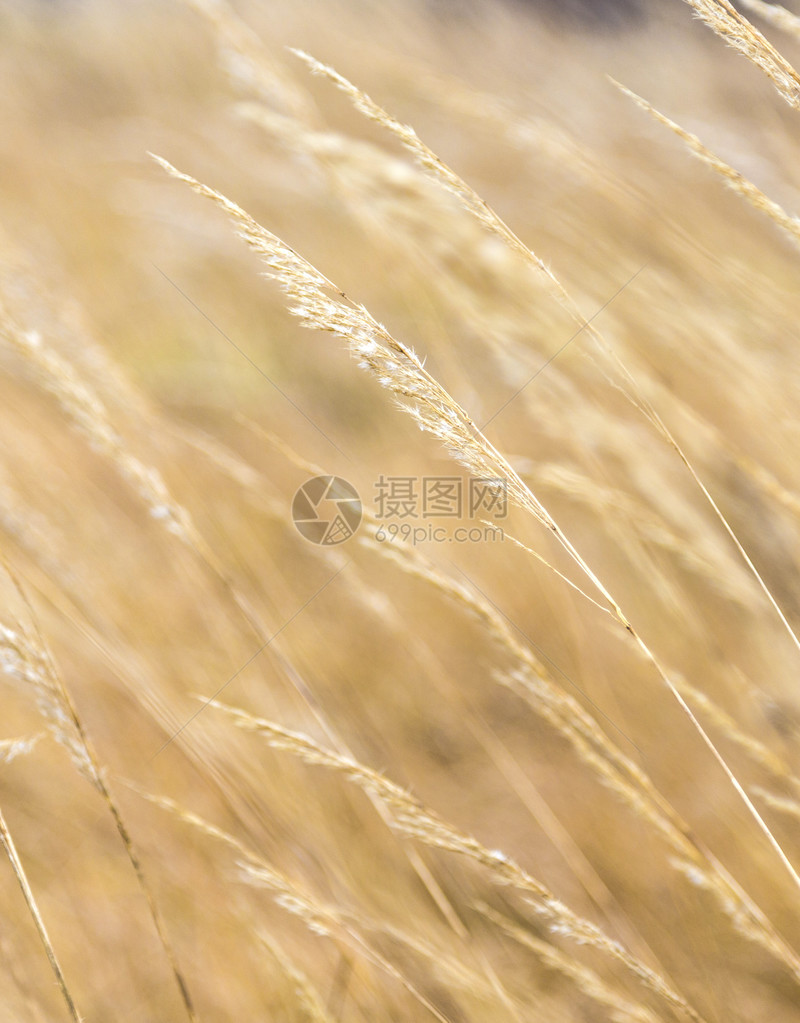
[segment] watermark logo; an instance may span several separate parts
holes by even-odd
[[[415,546],[422,543],[454,543],[458,544],[488,542],[503,542],[505,538],[504,530],[496,525],[486,524],[470,527],[459,526],[452,530],[430,523],[414,525],[409,522],[391,522],[381,523],[375,533],[375,539],[378,543],[401,541]]]
[[[504,541],[504,531],[496,523],[508,515],[507,485],[503,479],[448,476],[414,477],[381,475],[374,485],[375,515],[378,525],[375,535],[377,542],[403,541],[414,545],[426,542],[470,543]],[[343,543],[355,534],[362,520],[362,504],[355,487],[336,476],[320,476],[307,480],[295,494],[292,506],[292,518],[299,532],[312,543],[327,546]],[[451,520],[448,529],[443,520]]]
[[[507,517],[508,507],[506,481],[498,478],[481,478],[471,477],[467,480],[457,476],[406,477],[381,475],[375,485],[375,502],[378,518],[382,520],[468,518],[473,519],[484,515],[497,520]]]
[[[339,477],[327,475],[312,478],[302,485],[295,494],[292,505],[292,518],[298,530],[307,540],[318,545],[331,546],[345,542],[358,530],[362,516],[362,505],[358,494],[352,485]]]

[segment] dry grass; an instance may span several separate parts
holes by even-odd
[[[793,1020],[800,995],[800,706],[796,692],[800,603],[797,326],[797,13],[749,0],[738,10],[724,0],[663,4],[625,32],[593,34],[500,6],[445,16],[413,4],[188,2],[169,5],[0,6],[2,104],[0,282],[0,472],[2,728],[0,732],[0,1001],[9,1019],[540,1020]],[[379,480],[475,479],[508,498],[507,518],[486,507],[451,518],[386,519]],[[350,480],[365,504],[359,534],[341,545],[313,545],[291,520],[292,496],[309,477],[326,473]]]

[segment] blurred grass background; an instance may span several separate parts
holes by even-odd
[[[791,210],[798,205],[796,118],[759,74],[676,3],[641,5],[639,16],[604,25],[512,6],[276,0],[235,4],[263,64],[219,45],[219,29],[187,4],[0,4],[0,297],[2,301],[0,521],[3,551],[31,602],[4,584],[3,624],[41,629],[114,789],[202,1019],[315,1019],[281,954],[303,969],[330,1020],[424,1019],[427,1011],[397,981],[342,942],[315,935],[267,893],[243,884],[232,852],[125,786],[124,778],[216,823],[352,919],[448,1020],[623,1018],[475,911],[479,899],[558,945],[507,890],[491,887],[476,867],[440,850],[421,854],[466,931],[456,935],[414,872],[407,850],[361,793],[235,729],[221,713],[197,704],[230,680],[221,699],[325,740],[324,722],[359,757],[470,833],[516,859],[567,903],[661,970],[706,1020],[795,1019],[799,982],[784,963],[740,934],[713,897],[676,870],[655,831],[601,784],[559,733],[494,678],[507,664],[483,626],[437,588],[356,540],[327,551],[304,542],[290,520],[291,497],[310,472],[270,438],[289,444],[299,459],[350,480],[371,507],[378,476],[458,475],[462,470],[395,408],[331,336],[298,330],[279,292],[218,212],[168,178],[147,154],[152,151],[239,203],[411,345],[480,426],[523,387],[487,430],[622,603],[664,665],[722,707],[735,725],[703,718],[743,785],[795,799],[799,733],[796,651],[680,461],[621,391],[612,362],[582,333],[526,388],[522,386],[575,332],[574,323],[543,283],[434,184],[422,180],[398,146],[285,49],[295,46],[334,66],[415,131],[489,202],[558,276],[588,319],[638,272],[595,322],[679,440],[792,622],[800,611],[796,250],[612,87],[608,74],[645,96]],[[425,545],[423,554],[444,576],[482,591],[628,758],[636,762],[789,942],[798,942],[797,892],[689,723],[623,634],[542,564],[510,544]],[[54,741],[0,767],[0,802],[80,1012],[88,1019],[185,1019],[164,954],[106,808]],[[67,1019],[10,866],[0,870],[0,997],[8,1020]],[[44,729],[29,686],[2,688],[2,739]],[[203,543],[182,542],[138,468],[154,470]],[[658,1019],[670,1013],[589,949],[574,959],[601,971]],[[513,512],[506,528],[570,575],[546,531]],[[778,840],[797,858],[798,815],[764,810]],[[75,379],[96,401],[81,427],[68,400]],[[269,132],[239,112],[254,99],[276,117]],[[772,753],[771,768],[749,756],[742,734]],[[258,67],[270,68],[284,89],[266,98]],[[446,969],[448,961],[484,978],[489,993]],[[393,928],[431,946],[414,953]],[[798,44],[778,41],[791,60]]]

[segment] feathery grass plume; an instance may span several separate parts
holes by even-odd
[[[240,864],[240,879],[245,883],[264,888],[277,893],[275,901],[285,910],[300,918],[311,932],[323,937],[337,938],[337,932],[343,934],[346,944],[372,965],[377,967],[402,985],[417,1002],[441,1023],[453,1022],[445,1015],[393,964],[369,944],[329,906],[323,906],[292,882],[288,882],[286,878],[271,867],[249,861]]]
[[[630,371],[592,324],[591,319],[584,320],[567,291],[558,279],[475,191],[420,140],[412,128],[396,120],[339,73],[301,51],[293,51],[308,64],[312,72],[327,77],[350,98],[356,109],[397,136],[419,161],[448,191],[457,196],[485,227],[498,236],[528,263],[544,273],[564,305],[621,373],[633,394],[621,388],[631,402],[646,418],[678,456],[730,537],[800,652],[800,640],[722,512],[674,436],[643,393]],[[799,889],[800,877],[724,760],[660,666],[641,636],[633,629],[616,602],[551,519],[546,523],[554,532],[559,542],[606,599],[620,623],[628,630],[690,720],[705,744],[742,799],[751,815]],[[641,271],[643,267],[623,287],[627,287]],[[726,0],[719,0],[719,4],[729,5]]]
[[[672,433],[643,394],[635,379],[619,357],[608,345],[589,320],[584,320],[561,282],[472,188],[421,141],[412,128],[399,122],[339,73],[301,51],[293,51],[317,74],[327,77],[350,98],[356,109],[391,132],[410,150],[425,169],[450,192],[458,197],[482,225],[498,236],[528,263],[544,273],[565,306],[600,347],[613,361],[636,396],[629,398],[674,450],[681,460],[726,530],[800,651],[800,641],[732,529]],[[800,876],[774,838],[721,756],[659,666],[653,654],[632,627],[611,595],[551,520],[544,523],[552,529],[560,542],[609,603],[619,621],[634,637],[690,720],[744,802],[752,816],[799,889]]]
[[[57,985],[66,1004],[71,1017],[76,1023],[80,1023],[81,1018],[57,957],[24,869],[1,809],[0,812],[0,843],[7,855],[42,944],[52,971],[55,976]]]
[[[717,503],[671,432],[652,405],[642,394],[635,380],[616,354],[611,352],[614,361],[634,390],[636,397],[626,395],[674,450],[686,468],[730,538],[799,652],[800,640],[787,617]],[[744,196],[751,204],[777,222],[796,242],[800,243],[800,218],[790,216],[752,184],[709,152],[696,137],[688,133],[656,111],[645,101],[613,79],[616,86],[657,119],[672,128],[701,158],[715,169],[735,191]],[[785,855],[721,756],[668,679],[664,676],[664,680],[686,712],[711,752],[738,792],[753,817],[799,888],[800,876]],[[591,332],[603,347],[607,347],[593,328]],[[645,654],[652,660],[652,654],[640,643]],[[758,477],[763,480],[770,474],[762,473]]]
[[[608,345],[592,325],[591,319],[585,320],[564,286],[556,275],[473,188],[420,139],[413,128],[400,122],[376,103],[360,89],[332,68],[323,64],[303,51],[293,50],[295,54],[307,64],[313,73],[327,78],[346,94],[358,111],[394,135],[412,154],[425,171],[448,192],[456,197],[486,230],[500,239],[543,279],[582,330],[586,330],[604,352],[609,353]],[[635,382],[626,369],[625,374],[631,384]],[[613,356],[618,366],[624,369],[618,357]],[[623,287],[631,283],[640,270]]]
[[[367,229],[396,227],[401,224],[404,234],[423,238],[428,242],[437,242],[414,252],[434,263],[442,264],[442,250],[451,255],[458,248],[458,240],[434,234],[430,222],[443,214],[440,188],[421,170],[372,143],[352,138],[330,130],[319,130],[292,118],[277,114],[258,103],[249,102],[236,105],[238,115],[256,125],[292,152],[309,159],[324,173],[334,191],[347,205],[348,211]],[[453,201],[453,208],[460,211],[461,207]]]
[[[147,904],[156,933],[178,988],[188,1019],[196,1023],[197,1017],[187,983],[179,966],[149,882],[118,805],[111,792],[105,772],[93,747],[74,703],[36,622],[34,613],[20,582],[8,564],[3,560],[4,568],[35,627],[26,629],[19,625],[12,629],[0,623],[0,668],[23,691],[33,697],[54,738],[66,748],[76,768],[96,789],[110,813]]]
[[[310,161],[322,174],[335,198],[345,206],[351,220],[360,226],[366,243],[373,246],[379,238],[387,259],[392,253],[392,270],[412,287],[424,279],[426,289],[475,342],[484,348],[512,387],[518,387],[518,368],[530,358],[530,323],[519,321],[517,302],[538,286],[516,253],[493,237],[469,215],[465,216],[463,206],[420,168],[371,143],[327,131],[317,131],[267,110],[262,104],[248,103],[236,108],[241,115],[268,133],[285,148],[302,156],[304,168]],[[545,335],[547,321],[556,319],[558,311],[551,302],[538,304],[538,333]],[[511,300],[507,311],[502,301],[492,297],[496,291]],[[460,360],[454,360],[450,370],[463,375]],[[475,280],[482,280],[482,287],[475,288]]]
[[[9,763],[17,757],[31,752],[42,737],[44,733],[41,733],[29,736],[22,736],[17,738],[0,740],[0,763]],[[0,663],[2,663],[4,651],[0,647]]]
[[[272,107],[302,121],[312,121],[316,115],[314,104],[307,92],[299,87],[283,64],[270,58],[261,40],[237,15],[225,0],[182,0],[183,3],[203,17],[213,26],[220,51],[222,64],[234,82],[252,91]]]
[[[59,677],[53,673],[50,660],[42,646],[39,636],[16,621],[13,627],[0,623],[0,669],[8,681],[25,695],[32,698],[55,740],[67,750],[73,763],[83,777],[99,789],[100,773],[90,754],[77,714],[66,691],[61,684]]]
[[[659,1023],[651,1011],[625,997],[605,981],[594,971],[566,955],[558,948],[537,938],[532,934],[486,904],[479,901],[474,905],[478,912],[516,942],[531,951],[549,968],[560,973],[574,983],[577,989],[604,1011],[608,1011],[611,1019],[618,1023]]]
[[[305,886],[277,869],[259,853],[235,836],[168,798],[147,792],[134,783],[126,780],[126,785],[143,798],[176,816],[180,820],[231,849],[241,858],[236,861],[240,880],[245,883],[270,890],[273,894],[276,904],[303,922],[310,932],[320,937],[329,937],[354,951],[358,956],[398,981],[410,994],[417,1001],[441,1023],[451,1023],[427,997],[392,963],[361,934],[362,920],[334,905],[322,901]]]
[[[480,196],[421,140],[413,128],[402,123],[388,113],[358,88],[332,68],[323,64],[302,50],[290,48],[315,74],[326,77],[350,98],[355,108],[368,118],[391,132],[408,149],[423,168],[461,202],[483,226],[498,235],[527,261],[532,263],[556,290],[559,295],[565,295],[562,286],[543,261],[534,255],[531,251]]]
[[[510,361],[508,347],[496,342],[502,312],[494,302],[491,320],[481,308],[481,294],[451,270],[470,251],[470,275],[483,274],[495,284],[506,283],[509,294],[514,293],[514,281],[521,268],[526,273],[523,291],[531,286],[527,268],[505,244],[496,247],[485,234],[485,225],[455,215],[464,205],[452,195],[452,211],[443,205],[441,186],[424,170],[390,154],[374,144],[313,127],[311,118],[284,116],[260,101],[237,104],[236,113],[262,128],[289,150],[312,162],[321,171],[338,199],[345,203],[352,218],[361,225],[367,238],[380,237],[383,244],[403,250],[396,269],[413,268],[413,275],[423,277],[440,302],[446,305],[490,351],[497,362],[507,365]],[[272,66],[265,53],[266,71]],[[466,234],[477,229],[481,236]]]
[[[334,333],[347,343],[360,365],[371,372],[381,385],[397,396],[399,405],[413,417],[420,427],[438,437],[451,455],[479,478],[497,481],[497,486],[506,485],[509,498],[549,529],[577,563],[583,567],[584,563],[555,522],[509,464],[478,429],[466,412],[426,369],[414,351],[396,339],[361,305],[355,302],[302,257],[223,195],[178,170],[161,157],[152,157],[170,174],[222,208],[235,221],[241,236],[271,269],[266,276],[277,282],[291,303],[290,310],[305,327]],[[587,566],[586,571],[605,596],[610,599]]]
[[[777,3],[768,3],[763,0],[739,0],[742,6],[763,18],[766,21],[796,38],[800,39],[800,18]]]
[[[537,156],[544,156],[562,170],[580,178],[593,189],[618,200],[629,200],[631,193],[630,186],[608,170],[604,161],[571,134],[557,126],[553,120],[524,111],[508,100],[482,91],[453,76],[446,78],[426,67],[409,67],[404,63],[403,69],[404,77],[426,102],[435,102],[438,108],[447,110],[460,119],[484,122],[499,130],[516,148],[526,150]]]
[[[662,514],[655,510],[646,509],[621,489],[604,486],[582,473],[555,462],[540,462],[536,468],[536,479],[539,486],[551,489],[595,511],[601,519],[612,513],[625,515],[625,528],[631,530],[645,541],[668,553],[684,570],[702,580],[722,596],[744,608],[750,605],[751,593],[740,571],[733,572],[719,551],[701,543],[687,530],[686,535],[679,535]]]
[[[321,997],[307,975],[297,967],[277,941],[261,928],[257,928],[255,933],[259,943],[265,947],[278,964],[283,972],[291,982],[297,999],[298,1005],[306,1019],[313,1023],[336,1023],[327,1011]]]
[[[377,794],[390,811],[393,825],[400,834],[422,842],[431,847],[457,853],[481,865],[496,884],[514,888],[525,896],[525,900],[553,931],[578,944],[589,945],[627,969],[651,992],[657,995],[675,1011],[684,1013],[695,1021],[702,1019],[685,999],[654,971],[591,922],[574,913],[541,883],[500,850],[490,850],[472,836],[460,831],[399,786],[355,760],[343,757],[306,736],[217,701],[210,704],[231,716],[238,726],[263,736],[271,747],[291,754],[310,764],[321,766],[340,774],[366,792]]]
[[[726,897],[712,873],[694,864],[676,857],[672,862],[673,868],[684,874],[689,883],[699,890],[704,891],[711,897],[714,903],[729,920],[733,931],[776,959],[785,961],[785,942],[774,931],[770,932],[760,921],[755,921],[751,913],[742,913],[740,902]],[[797,981],[798,975],[796,969],[794,975]]]
[[[397,396],[399,407],[412,416],[422,430],[429,432],[441,441],[450,455],[479,478],[496,482],[497,488],[504,486],[509,500],[531,515],[550,531],[561,546],[600,592],[621,624],[634,636],[632,627],[611,595],[571,543],[556,522],[507,461],[476,426],[466,412],[426,369],[414,351],[393,337],[384,326],[376,321],[364,306],[355,302],[302,257],[225,196],[178,170],[161,157],[150,154],[168,173],[223,209],[238,227],[240,235],[270,268],[267,277],[277,282],[291,303],[289,310],[305,327],[333,333],[340,337],[360,361],[359,365],[377,378],[379,383]]]
[[[655,788],[647,774],[609,738],[595,718],[554,680],[552,674],[527,645],[519,640],[511,626],[491,603],[472,588],[444,574],[417,550],[402,546],[378,544],[367,534],[360,540],[402,570],[434,587],[482,625],[502,653],[512,658],[513,667],[506,672],[496,672],[495,680],[519,694],[527,704],[566,738],[577,754],[602,780],[662,833],[676,852],[688,855],[690,830]]]
[[[678,676],[676,684],[687,698],[726,738],[743,750],[754,763],[771,773],[774,777],[791,785],[800,793],[800,780],[792,771],[786,760],[775,751],[745,731],[732,716],[703,693]]]
[[[772,81],[780,95],[795,109],[800,110],[800,76],[792,66],[740,12],[727,0],[685,0],[694,10],[699,18],[730,45],[762,70]]]
[[[270,654],[279,656],[278,649],[270,630],[263,625],[247,598],[233,580],[227,568],[196,528],[189,513],[172,496],[158,470],[130,453],[100,397],[66,360],[46,346],[38,332],[24,330],[10,311],[0,291],[0,337],[6,340],[34,370],[43,387],[54,396],[77,428],[88,440],[92,448],[107,458],[121,477],[134,486],[147,505],[152,517],[164,523],[168,533],[175,535],[195,554],[203,566],[221,582],[233,603],[259,641],[270,646]],[[306,689],[304,698],[309,702],[311,691]],[[81,756],[80,742],[74,756]]]
[[[630,786],[623,785],[587,745],[582,750],[578,739],[578,757],[594,764],[599,777],[632,808],[636,815],[654,824],[673,852],[670,862],[692,882],[706,889],[733,924],[737,932],[766,951],[790,971],[796,982],[800,984],[800,958],[777,931],[767,916],[713,854],[699,844],[688,827],[670,807],[665,813]],[[498,673],[497,680],[528,701],[534,709],[540,705],[538,682],[523,672]],[[691,849],[688,858],[684,852]]]
[[[132,484],[146,504],[152,517],[164,523],[167,529],[187,543],[193,543],[194,533],[188,514],[172,497],[158,470],[145,464],[128,450],[101,399],[64,358],[47,346],[39,331],[24,328],[13,316],[2,294],[0,294],[0,337],[14,349],[33,370],[44,388],[53,395],[69,418],[88,440],[92,448],[107,458],[124,479]]]
[[[721,511],[670,430],[647,400],[630,372],[589,321],[583,320],[566,290],[558,279],[474,190],[436,155],[416,134],[412,128],[399,122],[340,74],[301,51],[295,50],[296,54],[307,63],[313,72],[329,78],[348,96],[359,111],[394,134],[432,177],[458,198],[482,225],[497,235],[529,264],[539,270],[555,288],[559,299],[604,352],[609,355],[637,396],[632,402],[645,416],[677,454],[709,503],[800,651],[800,641]],[[615,603],[586,565],[578,559],[574,549],[567,550],[612,605],[617,618],[631,633],[658,670],[662,678],[747,806],[750,813],[799,888],[800,878],[741,787],[697,721],[692,719],[691,710],[684,704],[666,676],[659,669],[651,652],[630,626]],[[792,234],[800,231],[800,221],[796,222],[759,192],[763,208],[782,219],[782,226]]]
[[[649,794],[653,805],[663,804],[645,773],[610,740],[594,718],[554,680],[551,673],[528,646],[517,638],[512,628],[495,607],[472,588],[444,574],[417,550],[397,545],[380,544],[365,536],[361,540],[402,570],[434,587],[481,624],[501,651],[512,659],[521,677],[526,678],[526,697],[537,714],[545,718],[579,751],[589,750],[594,754],[589,762],[595,768],[604,761],[601,777],[609,779],[617,773],[621,784]],[[535,692],[535,701],[528,698]]]
[[[800,245],[800,218],[790,215],[778,204],[769,198],[756,186],[741,174],[719,158],[704,145],[697,136],[683,129],[676,123],[655,109],[644,99],[614,79],[610,79],[617,88],[657,121],[672,130],[686,145],[693,154],[720,176],[728,187],[747,201],[752,207],[765,215],[780,227],[796,245]]]
[[[378,146],[315,127],[318,117],[297,109],[284,113],[274,108],[278,105],[263,96],[263,90],[250,89],[262,100],[238,104],[235,109],[240,116],[261,128],[290,151],[310,160],[323,174],[337,196],[346,204],[351,214],[373,237],[377,226],[383,238],[401,242],[410,235],[421,242],[414,249],[414,263],[430,264],[433,268],[427,279],[434,285],[441,282],[436,292],[455,309],[464,308],[470,295],[469,288],[459,288],[459,297],[452,294],[455,283],[443,264],[463,252],[465,247],[458,221],[454,218],[448,229],[433,233],[431,224],[442,217],[441,189],[422,170],[386,152]],[[247,50],[248,60],[270,79],[277,67],[252,31],[226,6],[224,16],[209,16],[221,50],[226,50],[228,34],[250,40]],[[200,7],[206,8],[210,0],[200,0]],[[493,261],[497,261],[497,251],[492,252]],[[186,0],[193,7],[196,0]],[[454,201],[453,209],[461,209]]]
[[[759,786],[755,786],[750,789],[755,796],[762,800],[767,807],[777,812],[791,816],[800,820],[800,800],[775,794]]]

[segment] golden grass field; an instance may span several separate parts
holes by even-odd
[[[638,1021],[792,1021],[800,1004],[800,531],[799,206],[800,16],[747,0],[748,24],[726,0],[664,0],[612,29],[511,6],[335,0],[0,4],[0,587],[0,1021]],[[358,533],[337,546],[309,543],[291,521],[294,492],[317,474],[344,477],[363,499]],[[481,533],[481,515],[427,519],[417,491],[440,478],[465,489],[471,479],[496,479],[509,500],[501,538]],[[380,500],[379,481],[412,481],[414,518],[391,518]],[[393,535],[404,524],[445,531],[418,543]]]

